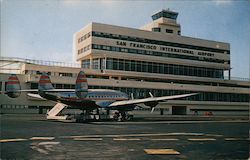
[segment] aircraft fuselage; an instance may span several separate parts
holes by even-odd
[[[127,94],[119,91],[102,89],[89,89],[85,98],[79,98],[76,94],[75,92],[49,92],[43,91],[45,92],[39,92],[40,96],[41,96],[46,99],[57,102],[66,104],[73,107],[76,106],[78,107],[76,108],[80,108],[88,110],[95,109],[101,107],[106,107],[110,104],[116,101],[128,100],[129,99]]]

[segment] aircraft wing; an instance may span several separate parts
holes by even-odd
[[[43,100],[47,100],[46,99],[42,97],[38,94],[27,93],[29,94],[26,94],[30,97]]]
[[[125,101],[117,101],[110,104],[109,107],[121,106],[126,105],[137,104],[156,101],[161,101],[174,99],[187,97],[199,94],[197,93],[190,93],[192,94],[188,94],[176,95],[170,96],[156,97],[152,97],[141,99],[123,100]]]
[[[12,92],[38,92],[38,89],[28,89],[26,90],[15,90]],[[9,93],[6,91],[1,91],[0,93]],[[9,92],[11,92],[10,90]]]
[[[42,91],[49,92],[75,92],[75,89],[50,89],[46,90],[44,90]],[[40,90],[36,89],[28,89],[24,90],[15,90],[15,92],[37,92]],[[8,93],[6,91],[2,91],[4,92],[0,92],[3,93]]]
[[[50,89],[46,90],[44,90],[42,91],[49,92],[75,92],[75,89]]]

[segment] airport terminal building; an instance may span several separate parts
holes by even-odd
[[[37,88],[40,72],[48,72],[51,76],[52,82],[56,88],[74,88],[75,79],[77,74],[81,68],[85,71],[88,79],[89,88],[99,88],[119,90],[129,95],[133,94],[135,98],[141,98],[148,97],[150,92],[155,96],[163,96],[190,93],[199,93],[198,95],[186,98],[161,102],[158,106],[164,114],[177,115],[188,115],[196,113],[200,114],[209,111],[216,115],[248,115],[249,109],[250,84],[248,79],[242,80],[236,80],[231,78],[230,53],[230,44],[221,42],[181,36],[181,27],[176,20],[179,13],[168,10],[161,10],[152,16],[152,22],[138,29],[98,23],[90,23],[79,31],[74,34],[73,42],[74,55],[78,64],[47,63],[41,61],[6,58],[2,57],[1,60],[4,64],[0,66],[4,70],[14,63],[19,65],[18,67],[20,75],[18,75],[22,88],[33,89]],[[43,101],[28,97],[24,92],[18,99],[12,99],[2,94],[0,96],[1,108],[35,108],[36,106],[48,108],[54,105],[52,102]],[[5,84],[9,75],[8,73],[1,73],[0,82],[0,86],[1,90],[5,90]]]

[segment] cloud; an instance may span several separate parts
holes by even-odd
[[[63,2],[61,3],[65,6],[77,6],[81,3],[83,2],[80,0],[63,0],[58,2]]]
[[[219,6],[220,5],[229,5],[233,3],[233,1],[231,0],[212,0],[216,3],[215,4]]]
[[[100,0],[100,3],[107,6],[111,6],[118,1],[110,0]]]

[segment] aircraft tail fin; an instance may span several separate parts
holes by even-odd
[[[12,74],[8,79],[7,83],[6,84],[6,93],[9,97],[14,98],[19,97],[21,93],[20,89],[21,91],[21,88],[20,83],[17,76],[14,74]]]
[[[41,76],[39,81],[38,88],[39,91],[43,91],[53,89],[55,88],[53,87],[50,79],[47,73],[43,72]]]
[[[88,92],[88,88],[87,79],[85,73],[82,71],[80,71],[78,75],[76,80],[75,91],[76,95],[80,98],[85,98]]]

